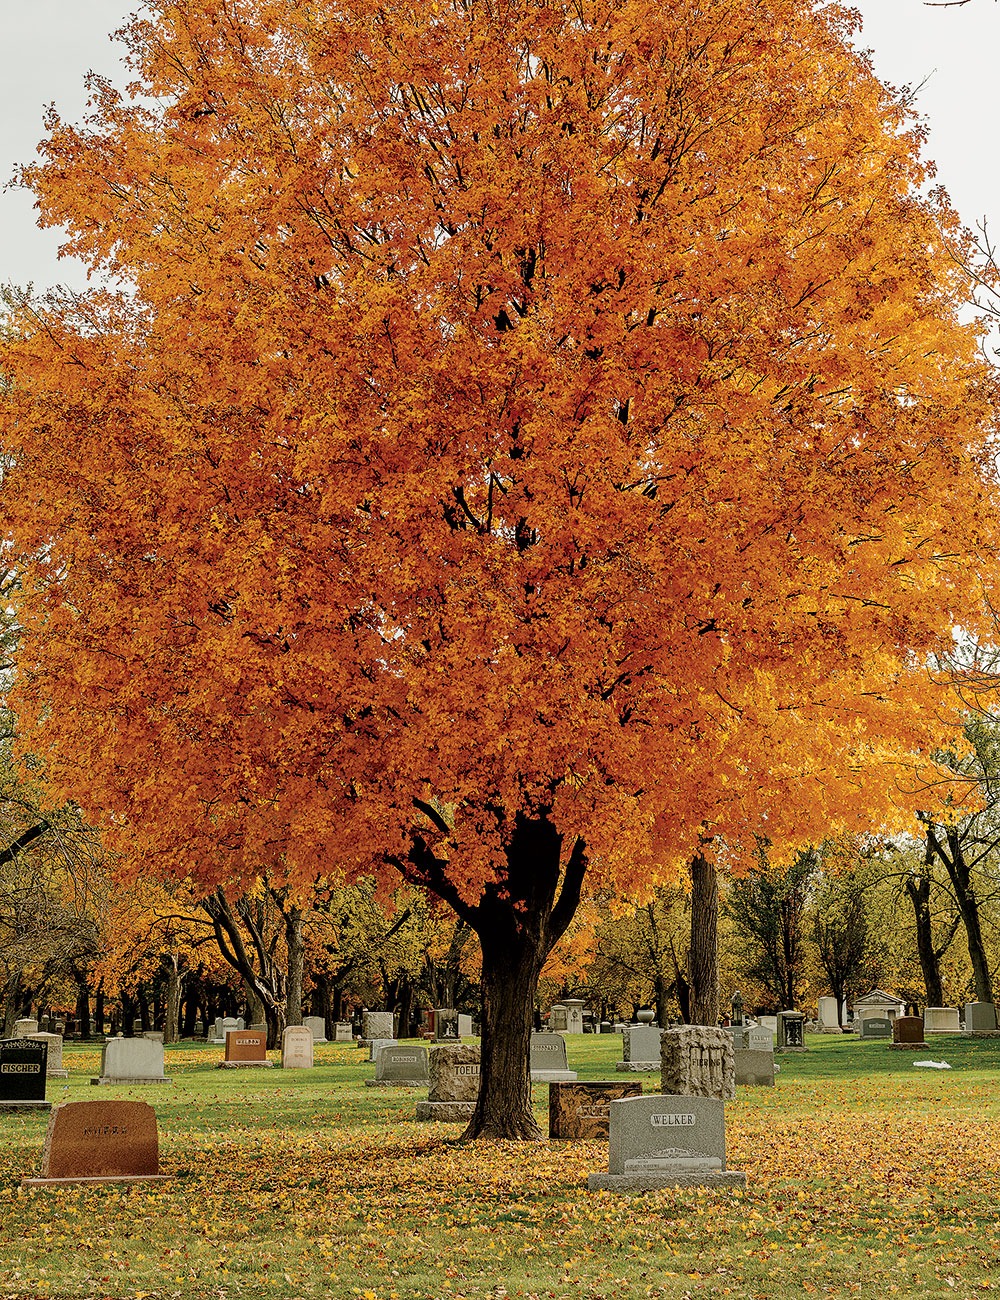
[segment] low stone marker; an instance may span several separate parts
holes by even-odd
[[[655,1072],[661,1068],[661,1029],[652,1026],[642,1025],[626,1027],[622,1032],[623,1046],[622,1060],[616,1063],[616,1070],[620,1072]]]
[[[661,1087],[664,1094],[711,1097],[723,1101],[735,1098],[735,1062],[732,1036],[722,1029],[700,1026],[682,1026],[661,1031]]]
[[[398,1040],[394,1038],[390,1039],[376,1039],[368,1040],[369,1054],[368,1063],[376,1063],[378,1058],[379,1053],[383,1048],[398,1045]]]
[[[924,1014],[924,1035],[934,1035],[957,1034],[961,1033],[960,1015],[957,1008],[949,1007],[926,1007]]]
[[[416,1046],[397,1044],[391,1044],[381,1048],[377,1054],[375,1079],[365,1080],[366,1086],[373,1087],[403,1086],[408,1087],[426,1087],[429,1083],[428,1049],[422,1045]]]
[[[392,1012],[383,1012],[365,1011],[362,1018],[362,1036],[360,1042],[360,1046],[369,1046],[372,1041],[389,1042],[395,1041],[395,1035],[394,1016]]]
[[[995,1033],[997,1029],[997,1016],[994,1004],[982,1002],[973,1002],[965,1004],[965,1024],[966,1032],[971,1034],[980,1033]]]
[[[456,1045],[440,1045],[431,1049],[429,1057],[429,1072],[430,1080],[428,1101],[416,1104],[416,1120],[463,1121],[471,1117],[479,1091],[480,1077],[480,1047],[476,1045]]]
[[[164,1075],[164,1045],[160,1042],[144,1038],[114,1038],[106,1041],[102,1050],[101,1074],[99,1078],[91,1078],[91,1085],[128,1085],[167,1084],[172,1081]]]
[[[260,1068],[271,1068],[273,1063],[266,1057],[267,1032],[248,1030],[231,1030],[226,1034],[225,1059],[219,1063],[218,1068],[231,1069],[255,1067]]]
[[[607,1139],[609,1135],[609,1106],[612,1101],[642,1095],[642,1084],[638,1081],[599,1081],[595,1082],[552,1082],[549,1087],[549,1137],[553,1140],[596,1140]]]
[[[655,1095],[612,1101],[609,1105],[609,1171],[588,1176],[589,1190],[644,1191],[667,1187],[745,1187],[746,1174],[725,1168],[724,1104],[711,1097]]]
[[[889,1018],[875,1017],[867,1017],[861,1021],[859,1036],[861,1040],[874,1039],[891,1039],[893,1032],[892,1022]]]
[[[121,1101],[65,1102],[55,1107],[50,1117],[43,1154],[41,1178],[23,1178],[22,1186],[41,1186],[63,1183],[100,1183],[120,1181],[163,1181],[166,1176],[159,1173],[157,1124],[154,1109],[145,1102]]]
[[[334,1042],[352,1042],[354,1037],[351,1022],[336,1022],[334,1029],[335,1038]]]
[[[805,1023],[804,1013],[796,1010],[787,1010],[778,1013],[777,1026],[776,1046],[779,1051],[806,1051],[804,1035]]]
[[[327,1042],[326,1035],[325,1017],[317,1016],[310,1016],[303,1019],[303,1025],[309,1029],[312,1035],[314,1043],[323,1043]]]
[[[64,1040],[62,1034],[51,1032],[40,1033],[29,1036],[29,1041],[44,1042],[48,1048],[46,1072],[48,1078],[69,1078],[68,1070],[63,1067],[63,1050]]]
[[[314,1064],[314,1043],[312,1031],[304,1025],[288,1026],[283,1030],[281,1050],[281,1068],[286,1069],[312,1069]]]
[[[434,1009],[434,1042],[460,1042],[459,1019],[457,1010],[450,1008]]]
[[[928,1046],[924,1039],[924,1022],[922,1016],[897,1016],[893,1023],[893,1042],[889,1045],[890,1049],[901,1050],[915,1050],[924,1049]]]
[[[0,1113],[22,1110],[51,1110],[51,1104],[45,1100],[47,1059],[48,1048],[46,1043],[32,1038],[22,1037],[0,1041]]]
[[[775,1065],[772,1035],[765,1029],[753,1027],[747,1029],[741,1040],[746,1046],[736,1046],[734,1053],[735,1081],[737,1086],[774,1086],[775,1076]]]
[[[473,1019],[471,1015],[459,1013],[457,1018],[459,1039],[472,1037],[474,1032]]]
[[[577,1073],[568,1069],[567,1051],[565,1039],[560,1034],[547,1032],[531,1033],[529,1063],[531,1082],[571,1082],[577,1079]]]

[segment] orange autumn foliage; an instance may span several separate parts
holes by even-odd
[[[924,664],[958,624],[977,627],[997,534],[989,452],[997,405],[973,329],[957,319],[965,285],[952,251],[963,244],[951,212],[915,195],[926,176],[912,119],[849,46],[850,17],[800,0],[436,0],[315,0],[310,4],[160,0],[127,31],[141,102],[94,82],[92,118],[79,130],[53,117],[41,164],[27,170],[45,221],[68,226],[68,249],[135,287],[15,310],[1,346],[5,508],[25,577],[17,706],[30,742],[93,815],[126,820],[146,859],[212,883],[280,862],[294,876],[359,872],[390,859],[467,910],[486,898],[531,912],[538,855],[511,849],[519,826],[552,828],[563,870],[573,846],[593,888],[645,892],[708,834],[735,842],[756,830],[778,844],[883,819],[892,801],[891,761],[938,739],[947,702]]]

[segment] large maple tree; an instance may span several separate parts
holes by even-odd
[[[948,210],[920,197],[919,130],[849,45],[850,17],[800,0],[310,0],[156,0],[126,34],[136,72],[132,99],[95,80],[91,118],[79,129],[53,118],[41,162],[27,172],[46,222],[66,224],[69,249],[130,287],[17,307],[2,342],[4,502],[24,580],[17,708],[52,776],[141,848],[145,870],[194,874],[206,888],[267,870],[302,879],[385,869],[437,892],[479,933],[483,954],[483,1081],[470,1135],[533,1136],[526,1047],[538,973],[587,886],[638,895],[704,846],[762,833],[775,845],[884,816],[893,754],[936,739],[944,705],[926,655],[977,618],[995,537],[989,451],[997,409],[974,329],[959,322],[961,237]]]

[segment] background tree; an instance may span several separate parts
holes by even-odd
[[[482,1084],[469,1135],[536,1137],[526,1062],[536,982],[584,892],[644,896],[708,843],[788,842],[880,821],[892,800],[882,761],[941,737],[941,684],[921,666],[957,624],[976,625],[997,512],[986,442],[995,422],[993,385],[976,352],[976,328],[960,323],[962,237],[950,212],[920,199],[919,129],[850,47],[847,11],[788,0],[761,9],[738,0],[578,0],[304,5],[155,0],[129,30],[137,100],[93,82],[93,115],[81,129],[52,118],[42,162],[27,172],[46,222],[66,225],[68,249],[130,287],[13,308],[2,344],[4,501],[23,575],[20,711],[52,774],[131,843],[137,859],[240,897],[264,873],[277,889],[341,871],[345,881],[388,869],[445,899],[481,941],[484,1030]]]
[[[725,908],[738,940],[742,940],[742,955],[739,966],[743,974],[759,983],[770,995],[775,1011],[797,1007],[805,965],[805,912],[819,869],[819,853],[812,847],[799,851],[788,865],[775,865],[770,861],[767,846],[762,843],[759,849],[758,866],[730,882],[725,899]]]
[[[823,875],[815,883],[811,902],[808,928],[831,993],[837,1002],[838,1025],[843,1026],[845,1003],[849,993],[860,995],[867,991],[858,986],[864,980],[872,939],[869,921],[871,892],[878,878],[878,873],[863,845],[832,845],[825,846],[819,857]]]

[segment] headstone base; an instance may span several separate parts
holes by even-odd
[[[222,1069],[266,1068],[272,1068],[274,1063],[268,1059],[261,1061],[225,1061],[218,1063],[217,1068]]]
[[[17,1101],[0,1102],[0,1114],[22,1111],[50,1111],[53,1103],[46,1101],[15,1100]]]
[[[658,1072],[661,1068],[661,1063],[658,1061],[644,1062],[646,1061],[620,1061],[616,1063],[616,1070],[619,1072]]]
[[[453,1101],[425,1101],[417,1103],[416,1112],[416,1120],[424,1121],[463,1122],[471,1118],[475,1108],[475,1103],[470,1101],[465,1102]]]
[[[112,1077],[91,1078],[90,1083],[96,1086],[134,1086],[160,1084],[172,1084],[172,1079],[168,1077],[150,1078],[146,1077],[140,1078]]]
[[[642,1192],[674,1187],[727,1188],[746,1186],[746,1175],[743,1171],[709,1171],[687,1174],[623,1174],[595,1173],[588,1175],[587,1190],[605,1190],[623,1192]]]
[[[972,1030],[969,1036],[976,1039],[996,1039],[1000,1038],[1000,1030]]]
[[[424,1089],[428,1086],[426,1078],[422,1081],[416,1080],[390,1080],[368,1079],[364,1080],[366,1087],[402,1087],[414,1089]]]
[[[926,1042],[906,1042],[904,1043],[896,1043],[888,1044],[889,1050],[916,1051],[924,1051],[929,1050],[929,1044]]]
[[[170,1175],[161,1174],[149,1175],[126,1175],[95,1177],[37,1178],[22,1178],[21,1187],[39,1187],[67,1185],[152,1182],[169,1181]]]
[[[47,1070],[46,1077],[50,1079],[69,1079],[69,1071],[66,1069]]]
[[[536,1069],[530,1071],[530,1083],[537,1083],[575,1082],[578,1078],[577,1072],[566,1070],[548,1070]]]

